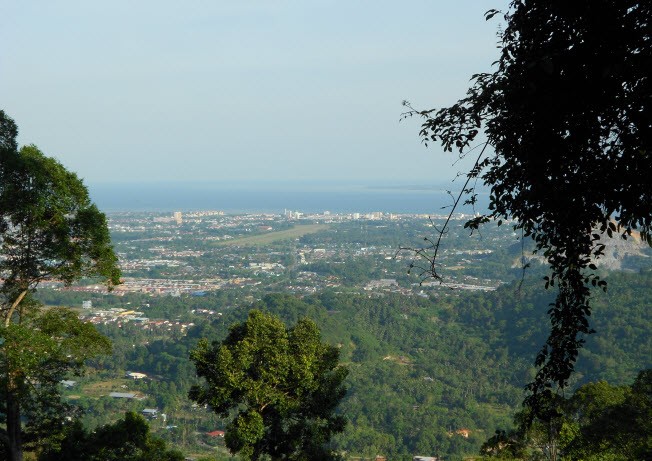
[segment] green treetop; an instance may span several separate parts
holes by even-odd
[[[338,364],[339,350],[321,342],[319,329],[310,319],[301,319],[293,328],[286,328],[278,318],[253,309],[244,323],[234,325],[224,341],[210,344],[204,339],[190,355],[199,376],[205,379],[204,384],[191,388],[190,398],[200,404],[207,404],[218,414],[224,416],[235,414],[226,429],[225,442],[230,450],[248,459],[257,460],[266,454],[274,460],[308,460],[337,458],[324,446],[333,435],[344,430],[345,419],[333,413],[346,392],[343,382],[348,371]]]

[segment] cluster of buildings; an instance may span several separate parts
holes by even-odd
[[[283,217],[289,220],[305,220],[329,222],[337,222],[355,220],[370,220],[374,221],[385,220],[396,220],[403,216],[421,216],[419,215],[400,215],[392,213],[387,213],[379,211],[364,213],[357,212],[349,213],[332,213],[329,211],[325,211],[321,213],[306,213],[299,211],[294,211],[285,209],[283,215]],[[428,218],[428,215],[423,215],[422,218]]]
[[[406,252],[397,253],[396,247],[365,241],[367,232],[378,234],[400,232],[412,223],[429,232],[427,222],[433,223],[437,216],[428,221],[426,215],[398,215],[380,212],[339,214],[327,212],[311,214],[287,210],[282,215],[265,213],[226,216],[223,211],[209,211],[162,213],[119,213],[109,215],[109,227],[116,237],[114,241],[123,274],[123,283],[113,291],[118,295],[130,292],[164,295],[200,294],[210,291],[277,284],[275,289],[298,293],[309,293],[348,282],[322,272],[316,274],[310,264],[335,265],[359,258],[375,258],[386,268],[384,278],[361,283],[360,288],[369,291],[411,292],[415,287],[399,281],[413,255]],[[279,246],[260,244],[247,246],[240,243],[249,236],[262,236],[301,227],[295,220],[302,220],[309,224],[321,224],[320,233],[292,240],[289,236],[283,252]],[[492,250],[470,246],[443,251],[441,260],[444,265],[458,269],[475,264],[475,259],[491,256]],[[454,277],[449,286],[471,291],[494,289],[499,284],[490,280],[473,281],[465,277]],[[105,285],[91,284],[67,289],[101,294],[106,292]],[[424,282],[415,290],[436,289],[435,284]],[[347,241],[346,234],[354,231],[357,237]]]
[[[149,278],[141,278],[125,277],[120,285],[115,288],[116,293],[132,292],[136,292],[162,295],[160,294],[178,296],[181,294],[201,294],[202,292],[218,290],[222,288],[230,282],[218,278],[199,280],[171,279],[163,278],[159,279]]]
[[[143,312],[121,308],[111,308],[109,309],[99,309],[89,313],[80,315],[80,318],[93,324],[112,325],[121,326],[125,324],[130,324],[137,325],[144,330],[155,331],[159,330],[168,332],[177,331],[184,333],[195,324],[191,322],[182,322],[177,320],[157,319],[152,319],[145,317]],[[140,379],[135,375],[130,377],[133,379]]]

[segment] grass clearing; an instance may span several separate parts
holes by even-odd
[[[299,238],[301,236],[322,231],[327,229],[331,226],[327,224],[305,224],[303,225],[296,225],[292,228],[278,231],[269,232],[267,233],[232,239],[230,240],[217,242],[215,246],[254,246],[267,245],[279,241]]]
[[[101,381],[88,384],[82,387],[82,392],[84,396],[97,398],[104,396],[108,396],[110,392],[139,392],[132,389],[137,386],[129,386],[129,384],[133,384],[134,381],[123,378],[116,378],[114,379]],[[122,385],[127,386],[127,389],[123,388]]]

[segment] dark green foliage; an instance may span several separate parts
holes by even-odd
[[[526,456],[526,445],[521,439],[518,433],[512,431],[508,432],[504,430],[496,430],[495,434],[482,445],[480,452],[484,457],[488,457],[494,459],[504,459],[508,460],[521,459]]]
[[[558,459],[596,461],[600,460],[619,461],[651,459],[652,450],[652,369],[640,371],[632,386],[613,386],[604,381],[587,384],[581,387],[568,399],[557,396],[545,406],[551,412],[541,417],[528,415],[529,408],[517,415],[518,431],[507,432],[500,430],[482,446],[481,452],[486,458],[526,460],[543,458],[553,460]],[[533,423],[526,429],[520,419],[532,419]]]
[[[39,461],[183,461],[184,457],[181,453],[175,450],[168,449],[164,441],[151,435],[148,425],[144,418],[132,412],[127,412],[124,418],[113,424],[102,426],[90,433],[85,430],[79,422],[70,423],[65,429],[62,438],[57,444],[46,447],[39,457]]]
[[[2,156],[9,155],[17,150],[17,142],[18,128],[14,121],[9,117],[8,117],[4,111],[0,110],[0,151]],[[4,166],[4,163],[0,162],[0,166]]]
[[[527,387],[531,393],[528,403],[536,407],[538,396],[544,401],[550,397],[551,386],[566,387],[585,336],[592,331],[589,325],[591,286],[606,287],[596,273],[591,259],[602,255],[604,248],[599,235],[630,237],[637,229],[643,241],[652,244],[652,177],[650,173],[652,129],[652,81],[648,75],[652,59],[652,7],[650,3],[631,0],[567,1],[546,1],[512,2],[505,16],[506,26],[501,33],[501,53],[494,72],[474,75],[466,97],[451,107],[436,111],[410,112],[426,118],[420,133],[426,141],[440,142],[446,150],[464,152],[483,132],[494,153],[480,156],[467,176],[472,184],[479,179],[490,187],[489,213],[469,221],[466,225],[473,229],[490,220],[516,219],[515,229],[532,238],[550,266],[551,272],[546,279],[546,286],[557,286],[557,296],[549,312],[552,328],[545,346],[535,360],[539,370],[535,380]],[[466,189],[474,202],[474,187]]]
[[[608,456],[615,460],[648,459],[652,458],[652,369],[641,371],[631,387],[613,387],[604,382],[584,386],[577,391],[570,400],[569,416],[576,425],[576,435],[566,447],[567,455],[573,459],[597,459]]]
[[[0,193],[1,218],[6,227],[1,236],[1,252],[5,257],[0,264],[0,270],[7,274],[2,286],[2,292],[7,298],[7,302],[13,302],[25,289],[33,289],[45,278],[56,278],[68,284],[84,276],[101,276],[111,284],[119,283],[119,273],[116,256],[113,252],[105,217],[90,200],[87,189],[76,175],[68,171],[54,159],[44,156],[34,145],[24,147],[17,153],[2,160],[5,164]]]
[[[3,402],[1,412],[6,420],[5,442],[10,460],[22,461],[22,415],[37,415],[44,422],[64,418],[66,407],[58,401],[59,393],[55,385],[69,372],[79,372],[85,359],[109,349],[107,341],[90,325],[83,324],[72,314],[61,309],[42,313],[32,296],[41,281],[56,279],[68,285],[83,277],[101,277],[110,287],[119,283],[120,273],[112,246],[105,216],[90,200],[87,189],[79,178],[52,158],[47,157],[32,145],[17,149],[17,126],[0,110],[0,278],[0,314],[2,343],[0,347],[0,394]],[[29,422],[32,429],[40,424],[33,417]]]
[[[305,318],[298,321],[294,327],[287,329],[280,319],[253,309],[244,323],[233,325],[224,341],[211,344],[203,339],[190,355],[199,376],[205,379],[205,384],[191,388],[190,398],[200,404],[208,404],[218,415],[227,416],[234,410],[236,414],[227,427],[225,441],[232,453],[238,453],[247,459],[257,460],[266,455],[274,459],[300,460],[335,459],[335,455],[325,446],[333,435],[344,430],[345,419],[334,414],[335,409],[347,390],[342,386],[348,370],[338,365],[339,352],[336,348],[321,342],[319,330],[315,323]]]
[[[99,333],[92,324],[81,322],[75,312],[61,308],[56,308],[41,312],[36,312],[29,316],[25,316],[21,324],[12,323],[7,327],[0,327],[0,335],[4,340],[0,362],[1,370],[10,370],[11,377],[4,373],[0,376],[0,394],[5,398],[0,405],[0,415],[6,415],[6,390],[13,383],[13,395],[22,405],[22,414],[27,423],[23,436],[26,445],[30,448],[37,448],[48,444],[51,437],[55,437],[67,418],[75,414],[75,409],[70,405],[61,401],[61,388],[60,381],[71,375],[80,375],[83,371],[85,361],[90,357],[110,353],[111,349],[110,341]]]
[[[100,276],[111,286],[119,283],[120,273],[112,246],[105,216],[90,200],[87,189],[77,175],[67,170],[56,160],[45,156],[35,145],[25,146],[18,150],[16,141],[17,127],[4,113],[0,111],[1,127],[4,131],[0,136],[3,140],[0,152],[0,256],[0,270],[3,280],[0,288],[1,302],[0,306],[5,326],[12,322],[14,313],[21,315],[20,304],[28,293],[35,290],[39,283],[46,279],[58,279],[68,285],[83,277]]]

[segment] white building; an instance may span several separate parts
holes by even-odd
[[[143,373],[135,372],[127,372],[125,375],[125,377],[130,378],[136,380],[147,378],[147,375]]]

